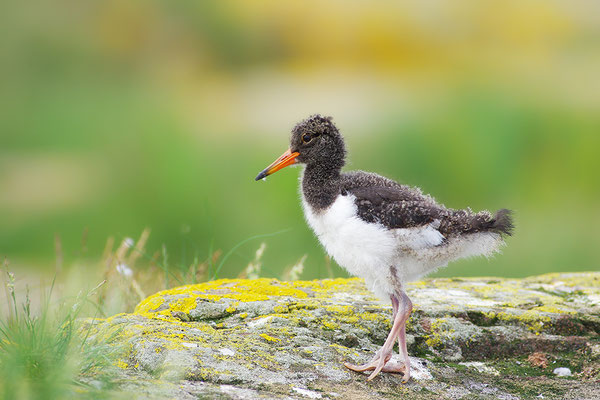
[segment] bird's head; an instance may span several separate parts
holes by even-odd
[[[300,122],[292,129],[289,149],[281,156],[259,174],[256,178],[257,181],[287,166],[299,163],[305,164],[308,166],[323,169],[324,171],[331,170],[339,170],[344,165],[346,153],[344,142],[342,137],[337,128],[332,121],[332,117],[326,117],[316,114]]]

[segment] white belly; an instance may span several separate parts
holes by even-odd
[[[363,278],[368,288],[381,298],[386,299],[400,288],[393,288],[393,284],[399,284],[418,279],[455,259],[479,255],[490,255],[499,248],[502,243],[500,235],[493,233],[478,233],[450,238],[441,246],[444,238],[436,228],[436,223],[421,227],[389,230],[379,224],[365,222],[357,216],[357,209],[354,196],[339,196],[331,206],[322,212],[315,212],[302,196],[302,202],[306,219],[327,252],[341,266],[351,274]],[[395,276],[391,276],[393,269]]]
[[[312,208],[303,197],[302,201],[306,219],[328,254],[332,256],[339,265],[343,267],[351,274],[365,279],[365,281],[369,288],[381,296],[386,297],[386,293],[391,293],[389,274],[394,261],[397,243],[393,233],[380,225],[366,222],[357,217],[357,211],[353,196],[339,196],[329,208],[321,212],[314,212]]]

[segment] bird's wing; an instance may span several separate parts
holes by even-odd
[[[368,222],[378,222],[389,229],[408,228],[424,226],[444,217],[447,211],[444,207],[437,204],[431,197],[423,195],[419,192],[406,186],[388,187],[371,186],[347,189],[346,193],[355,197],[355,202],[357,206],[359,217]]]
[[[393,186],[364,186],[345,189],[345,194],[353,196],[357,207],[358,217],[368,222],[380,224],[395,232],[401,245],[415,249],[438,246],[444,242],[445,238],[439,229],[441,221],[448,216],[448,210],[434,201],[430,196],[424,195],[417,189],[402,185]]]
[[[414,248],[435,246],[443,243],[449,236],[479,232],[489,232],[510,235],[513,226],[510,211],[506,210],[500,210],[494,215],[487,211],[482,211],[475,213],[468,208],[458,210],[447,208],[437,202],[430,196],[422,193],[419,189],[399,184],[387,178],[374,174],[361,171],[354,171],[343,174],[342,194],[354,196],[358,214],[360,218],[367,222],[378,223],[396,232],[401,239],[404,235],[408,241],[413,240]]]

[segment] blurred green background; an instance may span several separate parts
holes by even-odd
[[[350,153],[349,168],[375,171],[405,183],[419,186],[449,207],[481,209],[514,208],[517,230],[500,257],[459,261],[436,274],[440,276],[496,275],[517,277],[553,271],[597,270],[599,265],[600,185],[600,3],[539,1],[374,3],[356,1],[304,2],[63,0],[29,2],[10,0],[0,3],[0,255],[8,257],[13,269],[55,270],[55,235],[60,238],[65,265],[99,259],[108,236],[137,238],[145,226],[153,230],[147,247],[152,252],[165,245],[171,262],[185,264],[221,248],[225,252],[252,236],[290,229],[275,236],[247,240],[224,265],[220,276],[235,277],[253,259],[255,251],[264,240],[263,275],[276,277],[306,254],[304,278],[327,277],[325,254],[303,220],[298,195],[298,170],[285,169],[264,182],[254,182],[255,175],[286,149],[292,125],[314,112],[331,116],[345,135]],[[333,267],[336,276],[346,275],[340,268]]]

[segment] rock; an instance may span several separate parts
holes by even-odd
[[[560,367],[555,369],[554,369],[553,373],[558,376],[560,377],[571,376],[572,374],[570,368]]]
[[[401,385],[401,375],[383,373],[371,382],[366,381],[367,375],[351,372],[343,367],[342,362],[365,363],[383,343],[390,328],[391,307],[376,300],[359,279],[343,279],[283,282],[273,279],[221,280],[180,287],[158,293],[141,302],[132,314],[121,314],[105,319],[87,319],[82,330],[91,340],[100,340],[124,346],[123,359],[115,361],[122,372],[118,387],[132,398],[151,398],[298,399],[313,398],[334,399],[406,398],[425,399],[453,398],[526,399],[541,396],[546,399],[581,398],[600,398],[599,372],[600,368],[600,273],[552,274],[522,279],[478,278],[434,279],[412,283],[406,288],[415,306],[407,330],[413,372],[411,382]],[[557,365],[568,366],[571,377],[555,373]],[[547,361],[539,362],[542,353]]]

